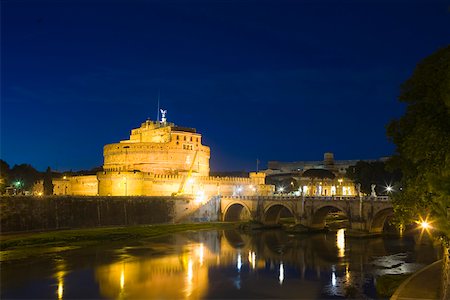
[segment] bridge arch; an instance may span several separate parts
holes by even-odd
[[[293,216],[291,217],[295,217],[295,215],[291,207],[288,206],[280,203],[270,205],[265,209],[263,219],[265,224],[277,224],[282,214],[288,212],[287,214]]]
[[[224,221],[233,222],[245,220],[249,220],[251,216],[250,210],[246,205],[241,202],[233,202],[226,207],[224,211],[223,218]]]
[[[328,204],[323,206],[322,206],[314,211],[312,217],[311,215],[311,220],[310,227],[314,228],[321,229],[325,227],[325,219],[327,215],[331,212],[335,211],[339,211],[343,213],[347,218],[349,217],[347,212],[344,208],[337,205]]]
[[[387,207],[389,208],[382,209],[376,213],[375,214],[372,219],[372,221],[369,228],[371,233],[381,233],[383,230],[386,221],[388,217],[393,216],[394,212],[392,207]]]

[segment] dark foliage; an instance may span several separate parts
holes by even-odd
[[[388,170],[385,163],[380,161],[373,162],[369,162],[359,161],[355,166],[351,166],[347,169],[346,173],[346,177],[356,182],[361,184],[361,190],[363,193],[370,194],[371,192],[371,185],[374,184],[376,185],[376,193],[380,195],[382,194],[386,194],[387,192],[386,188],[389,186],[393,187],[393,191],[399,191],[400,189],[401,172],[398,169],[393,171]]]
[[[447,46],[428,57],[418,64],[412,76],[403,84],[399,100],[407,104],[406,113],[400,119],[392,121],[387,128],[387,136],[396,144],[396,153],[391,163],[394,166],[401,169],[403,174],[402,182],[404,189],[403,193],[399,193],[394,199],[398,219],[406,222],[425,214],[431,214],[440,230],[450,234],[450,223],[447,216],[450,205],[450,46]]]

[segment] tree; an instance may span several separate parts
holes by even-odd
[[[391,122],[387,128],[387,134],[389,138],[396,146],[396,153],[391,161],[391,165],[400,168],[403,174],[403,192],[394,197],[394,206],[398,219],[407,220],[416,218],[426,210],[435,220],[439,220],[438,227],[450,237],[449,224],[447,213],[450,206],[450,72],[450,46],[447,46],[426,58],[418,64],[412,76],[402,85],[399,100],[407,104],[405,114],[399,119]]]
[[[22,164],[18,165],[14,165],[10,173],[10,179],[12,184],[16,186],[20,190],[30,190],[35,182],[41,179],[41,173],[36,170],[35,168],[28,164]]]
[[[401,177],[401,173],[398,169],[391,171],[387,170],[385,163],[381,161],[371,162],[358,161],[356,165],[349,167],[346,171],[346,177],[356,182],[361,184],[361,191],[366,194],[371,194],[371,185],[376,183],[376,194],[387,194],[387,187],[390,186],[394,187],[394,189],[399,189],[399,184]]]
[[[54,186],[52,182],[52,172],[50,167],[48,167],[44,175],[43,183],[44,195],[49,196],[49,195],[53,195],[53,190]]]
[[[10,172],[10,168],[9,164],[4,161],[0,159],[0,194],[2,194],[5,192],[5,188],[9,185]]]

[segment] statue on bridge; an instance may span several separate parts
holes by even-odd
[[[376,188],[376,184],[371,184],[371,197],[375,197],[375,198],[377,197],[375,189]]]

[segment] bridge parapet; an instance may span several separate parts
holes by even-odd
[[[261,200],[269,200],[273,201],[280,200],[299,200],[297,201],[306,200],[329,201],[340,201],[344,200],[349,201],[379,201],[388,202],[390,201],[389,196],[379,196],[375,197],[369,196],[362,197],[354,196],[305,196],[307,197],[288,195],[271,195],[269,196],[265,195],[263,196],[226,196],[221,198],[233,200],[252,200],[256,201]]]

